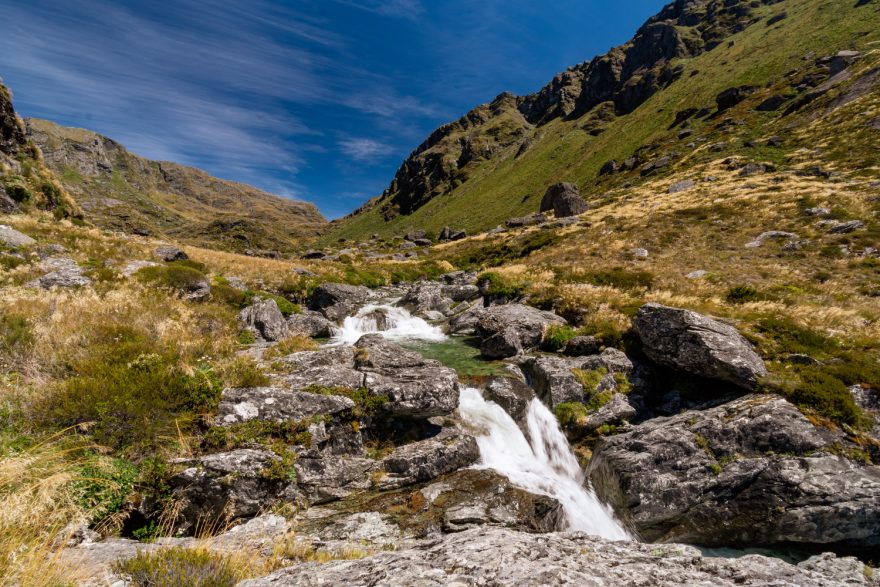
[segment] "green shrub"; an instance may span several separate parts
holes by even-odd
[[[150,343],[139,334],[118,329],[120,338],[108,343],[94,343],[89,356],[71,363],[72,375],[40,403],[39,411],[46,424],[61,427],[78,426],[87,430],[96,442],[113,448],[130,450],[136,456],[151,452],[169,440],[177,437],[180,429],[186,429],[195,419],[195,415],[215,409],[219,400],[221,385],[213,371],[206,365],[185,369],[179,363],[179,357],[170,351],[155,352]]]
[[[203,447],[207,450],[231,450],[249,443],[258,443],[266,446],[270,446],[280,442],[286,445],[302,445],[311,448],[312,438],[308,430],[311,420],[299,421],[287,420],[280,422],[251,420],[247,422],[226,426],[211,427],[205,433],[202,439]]]
[[[372,288],[380,287],[387,284],[386,278],[380,271],[364,268],[359,268],[352,266],[346,266],[343,281],[352,285],[360,285]]]
[[[766,298],[755,288],[747,285],[732,286],[726,293],[725,298],[728,303],[737,304],[759,301]]]
[[[162,528],[154,521],[150,521],[147,525],[136,529],[132,533],[133,537],[138,541],[147,543],[152,542],[161,536],[162,532]]]
[[[239,344],[244,345],[250,345],[256,343],[256,336],[254,332],[250,330],[243,330],[239,332],[236,340]]]
[[[95,457],[90,463],[80,467],[77,471],[77,477],[71,484],[72,493],[79,506],[89,513],[91,522],[96,523],[119,511],[133,488],[138,475],[138,470],[134,465],[121,459],[108,459]]]
[[[835,340],[824,335],[800,326],[787,318],[778,316],[761,319],[756,326],[757,331],[772,339],[776,352],[781,354],[792,353],[800,353],[823,356],[839,346]]]
[[[0,314],[0,363],[3,363],[5,359],[24,354],[34,341],[32,329],[28,321],[23,317],[5,313]]]
[[[608,270],[601,270],[588,272],[585,276],[587,282],[597,286],[608,286],[623,290],[640,289],[649,289],[653,286],[654,275],[647,271],[632,271],[619,267]]]
[[[522,280],[515,280],[504,276],[496,272],[483,272],[478,277],[478,283],[481,289],[490,297],[502,298],[513,300],[521,298],[529,284]]]
[[[252,292],[245,292],[232,287],[223,283],[215,283],[212,287],[211,294],[214,301],[232,306],[238,309],[241,309],[247,306],[252,296]]]
[[[853,426],[861,426],[864,416],[860,409],[855,403],[846,385],[831,374],[817,368],[806,367],[799,370],[800,381],[794,389],[785,393],[788,399],[800,407],[813,410],[820,415],[839,423],[843,423]]]
[[[546,350],[551,351],[558,351],[564,349],[568,342],[572,339],[577,336],[577,331],[568,325],[558,325],[554,324],[549,327],[546,332],[541,346]]]
[[[268,386],[271,382],[270,378],[266,374],[256,363],[253,358],[245,356],[240,356],[225,362],[219,370],[218,375],[226,387],[239,388],[246,388],[263,387]],[[248,331],[242,331],[250,333],[252,337],[254,335]]]
[[[13,255],[9,255],[4,253],[0,253],[0,266],[3,270],[8,271],[16,268],[29,262],[27,260]]]
[[[295,314],[301,314],[302,310],[300,306],[290,301],[286,298],[281,296],[271,294],[261,293],[260,296],[269,299],[274,299],[283,316],[288,317]]]
[[[141,551],[133,558],[112,564],[113,572],[129,576],[134,587],[233,587],[246,577],[242,568],[228,557],[197,548],[175,547],[148,551]]]
[[[163,265],[146,267],[139,270],[136,275],[141,281],[162,287],[184,292],[194,290],[207,279],[205,274],[192,267],[182,264],[186,262],[177,261]]]
[[[576,402],[565,402],[557,405],[554,410],[557,419],[562,427],[566,428],[571,427],[586,419],[588,416],[587,408],[582,403]]]
[[[390,397],[383,395],[372,395],[367,388],[362,387],[355,390],[343,387],[325,387],[314,385],[302,390],[306,392],[327,395],[340,395],[352,399],[356,405],[352,412],[352,416],[357,419],[370,417],[376,415],[380,411],[382,407],[390,401]]]

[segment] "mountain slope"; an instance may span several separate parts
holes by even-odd
[[[102,227],[143,234],[172,237],[184,242],[243,252],[265,250],[286,251],[295,248],[302,238],[314,236],[325,227],[326,221],[313,204],[279,197],[246,185],[213,177],[203,171],[173,163],[152,161],[134,155],[117,142],[87,130],[62,127],[46,120],[28,119],[27,134],[40,148],[46,161],[86,211],[88,218]]]
[[[26,137],[24,125],[14,110],[11,93],[4,85],[0,84],[0,213],[18,212],[36,208],[53,210],[58,217],[67,217],[80,218],[81,211],[71,197],[56,180],[50,170],[45,167],[40,150]]]
[[[822,58],[851,49],[863,52],[867,64],[874,58],[870,51],[880,39],[880,9],[877,1],[765,0],[761,2],[705,0],[670,4],[641,28],[633,40],[603,56],[565,71],[536,94],[520,98],[504,94],[433,133],[402,165],[387,191],[335,225],[325,239],[359,238],[372,233],[394,236],[413,226],[435,231],[445,225],[476,231],[488,229],[508,218],[536,210],[546,187],[558,181],[575,181],[586,198],[595,200],[610,189],[684,171],[695,160],[745,154],[743,142],[776,134],[785,140],[782,149],[757,149],[752,153],[784,163],[787,155],[814,142],[811,136],[795,136],[794,129],[807,127],[816,116],[813,108],[788,109],[831,77],[830,62]],[[715,98],[725,90],[749,85],[749,100],[720,113]],[[857,169],[871,163],[870,149],[837,152],[834,164]],[[669,154],[671,164],[652,174],[640,172],[645,162]],[[777,111],[759,111],[754,108],[770,96],[787,98]],[[726,146],[710,152],[705,145],[726,142]],[[618,173],[600,175],[605,165]]]

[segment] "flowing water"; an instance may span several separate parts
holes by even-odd
[[[463,420],[477,430],[477,441],[481,456],[479,467],[493,470],[507,477],[513,485],[530,492],[554,497],[562,504],[569,529],[587,532],[609,539],[632,540],[632,536],[615,520],[609,508],[602,504],[585,482],[583,473],[555,417],[545,405],[536,398],[531,401],[527,414],[527,426],[531,443],[511,417],[498,405],[484,399],[477,388],[463,387],[461,391],[459,411]],[[394,305],[367,305],[355,315],[345,319],[342,328],[337,331],[329,344],[353,344],[365,334],[378,332],[385,337],[418,349],[419,344],[444,343],[450,339],[438,328]],[[375,314],[378,310],[385,315],[386,329],[380,331]]]

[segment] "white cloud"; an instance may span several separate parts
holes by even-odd
[[[394,150],[391,146],[369,138],[346,138],[339,141],[339,147],[341,151],[352,159],[358,162],[365,163],[374,162],[394,152]]]
[[[410,19],[413,20],[418,19],[424,12],[424,7],[420,0],[336,0],[337,2],[363,10],[386,16]]]

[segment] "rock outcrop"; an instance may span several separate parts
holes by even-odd
[[[488,358],[505,358],[514,356],[526,350],[538,347],[541,343],[548,327],[552,325],[563,325],[567,322],[556,314],[520,304],[510,304],[490,307],[481,312],[475,329],[481,340],[481,353]]]
[[[338,321],[347,316],[353,315],[359,307],[366,303],[370,296],[370,291],[367,287],[336,283],[327,283],[319,286],[312,295],[309,302],[309,309],[321,312],[328,320]]]
[[[587,472],[598,495],[612,505],[648,541],[680,541],[711,545],[744,545],[798,543],[867,549],[880,543],[880,467],[858,464],[838,455],[834,445],[842,441],[833,432],[813,426],[796,408],[780,397],[769,396],[748,396],[709,410],[686,412],[673,417],[648,420],[631,431],[604,439],[596,448]]]
[[[552,185],[548,188],[543,197],[540,206],[540,212],[553,211],[557,218],[576,216],[586,212],[588,208],[588,203],[581,197],[576,185],[569,183],[560,183]]]
[[[640,308],[633,320],[633,327],[643,343],[643,350],[648,357],[658,364],[704,378],[721,380],[746,389],[755,389],[759,378],[768,374],[764,362],[747,341],[732,327],[692,311],[650,303]]]
[[[274,299],[256,299],[253,304],[241,310],[239,317],[239,322],[243,328],[253,332],[259,340],[271,342],[282,340],[289,334],[287,323],[277,304]]]
[[[532,534],[501,528],[475,528],[458,533],[420,542],[416,546],[394,552],[386,552],[358,560],[303,564],[280,570],[265,577],[242,582],[238,587],[291,587],[295,585],[372,585],[386,587],[406,586],[439,587],[449,585],[582,585],[587,586],[636,584],[643,583],[658,587],[675,587],[686,585],[733,587],[745,584],[809,587],[827,587],[831,585],[871,585],[874,580],[866,577],[865,566],[855,558],[837,558],[832,555],[815,556],[796,566],[779,559],[756,555],[733,558],[705,557],[697,548],[679,544],[652,545],[633,542],[613,542],[577,533]]]

